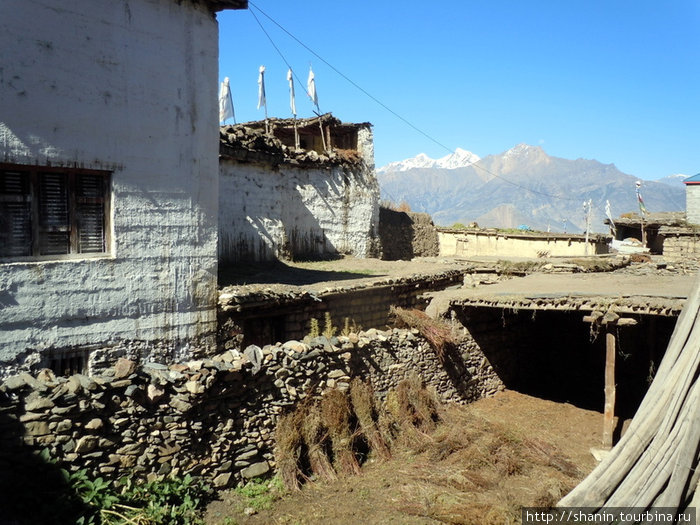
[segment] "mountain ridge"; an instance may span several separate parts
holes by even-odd
[[[635,189],[636,177],[622,172],[613,164],[603,164],[596,160],[580,158],[573,160],[550,156],[539,146],[519,144],[504,152],[484,157],[475,162],[464,161],[466,165],[442,168],[425,155],[423,167],[411,167],[411,162],[401,161],[389,164],[395,169],[378,169],[377,174],[384,198],[398,202],[405,201],[415,210],[430,213],[437,224],[448,226],[456,222],[466,223],[474,221],[485,227],[513,228],[519,226],[513,221],[521,221],[534,229],[557,231],[581,232],[586,227],[582,203],[590,199],[593,203],[593,231],[607,232],[608,228],[603,223],[606,200],[610,201],[613,217],[639,210]],[[651,211],[679,211],[685,209],[685,186],[674,178],[667,181],[644,181],[641,190],[647,208]]]

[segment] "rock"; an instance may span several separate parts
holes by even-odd
[[[199,394],[204,393],[205,389],[203,384],[197,381],[193,381],[191,380],[185,383],[185,387],[188,392],[192,394]]]
[[[144,370],[154,370],[165,371],[169,370],[167,365],[155,362],[148,362],[143,365]]]
[[[55,431],[57,433],[65,433],[69,431],[72,427],[73,423],[70,419],[65,419],[57,423],[57,425]]]
[[[31,436],[37,436],[46,435],[50,433],[49,426],[47,422],[43,421],[33,421],[25,424],[25,431],[26,435]]]
[[[54,402],[47,398],[38,397],[28,400],[25,406],[25,410],[28,412],[37,411],[43,411],[46,409],[50,409],[55,406]]]
[[[131,384],[125,390],[124,394],[128,397],[134,397],[138,394],[139,389],[137,385]]]
[[[246,479],[250,479],[261,476],[266,473],[269,472],[270,468],[269,464],[265,461],[255,463],[244,469],[240,472],[242,477]]]
[[[328,373],[328,378],[333,379],[337,379],[342,377],[346,375],[344,371],[336,369]]]
[[[11,391],[17,390],[23,387],[27,384],[21,376],[22,375],[17,375],[7,378],[3,383],[3,385],[6,390]]]
[[[187,412],[192,408],[192,404],[179,398],[176,398],[170,401],[169,406],[181,412]]]
[[[77,441],[75,449],[75,454],[82,454],[90,452],[96,448],[98,441],[96,437],[92,436],[83,436]]]
[[[253,365],[252,371],[253,375],[257,374],[260,370],[262,365],[263,359],[263,355],[262,350],[259,346],[255,345],[249,345],[244,351],[243,353]]]
[[[53,382],[57,379],[56,378],[55,374],[50,369],[46,368],[40,371],[37,375],[37,380],[42,381],[40,382],[47,383]]]
[[[150,401],[154,403],[160,400],[165,394],[165,390],[153,384],[149,384],[147,388],[147,396]]]
[[[80,381],[80,378],[74,375],[70,377],[66,383],[67,391],[70,394],[76,394],[82,391],[82,385]]]
[[[119,358],[115,364],[114,369],[114,379],[120,379],[125,378],[129,376],[135,372],[137,366],[135,362],[131,360],[124,358]]]
[[[98,418],[95,418],[91,420],[85,425],[85,429],[90,430],[98,430],[102,428],[103,424],[102,420]]]
[[[256,447],[252,444],[252,449],[241,453],[235,458],[238,461],[243,461],[248,460],[258,455],[258,451]]]
[[[228,486],[231,477],[231,473],[229,472],[225,472],[227,473],[222,473],[215,477],[213,481],[214,486],[220,488],[222,488]]]
[[[282,349],[294,352],[303,353],[307,352],[310,348],[305,343],[295,340],[291,340],[286,342],[282,345]]]

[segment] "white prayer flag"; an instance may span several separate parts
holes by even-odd
[[[313,104],[318,108],[318,100],[315,82],[315,76],[310,66],[309,74],[307,82],[307,91],[308,95],[312,101]]]
[[[616,233],[616,226],[613,219],[610,205],[609,200],[606,200],[605,212],[607,217],[610,222],[610,226],[613,233]]]
[[[259,86],[258,93],[258,99],[257,110],[264,106],[266,107],[266,98],[265,91],[264,78],[265,66],[261,65],[259,68],[259,72],[258,85]]]
[[[290,104],[291,112],[295,118],[297,114],[295,103],[295,93],[294,86],[292,69],[290,68],[287,74],[287,79],[289,83],[290,97]]]
[[[225,122],[229,118],[233,118],[235,123],[235,116],[233,106],[232,96],[230,91],[229,78],[225,77],[224,81],[221,83],[219,97],[219,122]]]

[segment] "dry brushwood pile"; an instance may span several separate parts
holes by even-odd
[[[698,491],[700,450],[700,321],[700,277],[699,277],[677,322],[666,352],[655,377],[627,432],[600,465],[574,490],[558,503],[563,507],[578,506],[598,509],[600,520],[596,523],[612,523],[604,517],[614,517],[615,513],[604,511],[616,507],[641,509],[664,508],[675,508],[676,514],[684,512],[690,507],[700,508],[700,489]]]
[[[338,389],[327,389],[319,400],[309,399],[292,412],[280,417],[276,430],[276,459],[279,475],[288,490],[299,490],[303,481],[318,479],[328,481],[335,480],[338,476],[359,475],[361,464],[371,455],[375,460],[384,461],[391,458],[390,445],[398,439],[420,441],[420,436],[434,429],[439,419],[437,397],[428,391],[415,375],[401,381],[395,390],[389,391],[385,405],[380,407],[371,386],[357,378],[351,382],[349,394]]]
[[[278,435],[278,475],[281,479],[284,466],[287,487],[301,486],[301,490],[277,493],[277,499],[267,507],[249,513],[251,502],[232,491],[208,508],[207,525],[221,525],[227,518],[240,525],[282,524],[315,525],[354,525],[358,523],[388,523],[422,525],[458,524],[499,525],[521,523],[521,507],[550,507],[577,484],[595,465],[588,449],[600,441],[600,414],[565,404],[542,400],[509,390],[463,407],[452,403],[422,407],[420,399],[425,393],[415,378],[392,390],[385,403],[368,400],[369,385],[355,381],[349,393],[351,434],[356,459],[362,466],[360,475],[337,475],[329,427],[322,419],[321,398],[286,416],[303,427],[292,436]],[[379,432],[391,454],[384,459],[378,455],[381,448],[371,443],[371,432]],[[410,398],[415,401],[408,413],[402,412]],[[365,412],[371,414],[371,423],[363,422]],[[341,407],[344,403],[334,399],[333,404]],[[271,491],[277,490],[275,482],[270,482]]]

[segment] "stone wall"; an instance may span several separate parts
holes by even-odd
[[[382,252],[382,258],[386,260],[410,260],[415,257],[431,257],[439,255],[439,245],[437,231],[429,214],[423,213],[397,211],[387,208],[381,207],[379,214],[379,234]]]
[[[700,257],[700,236],[694,232],[690,233],[687,232],[683,233],[666,233],[662,235],[663,243],[662,252],[665,258],[672,259],[696,258]]]
[[[292,341],[262,348],[250,346],[241,354],[230,350],[213,358],[168,366],[152,363],[138,369],[133,361],[121,360],[103,376],[90,377],[82,375],[57,378],[45,369],[37,377],[24,373],[7,379],[0,387],[0,471],[13,472],[18,468],[17,462],[31,450],[47,449],[60,464],[72,470],[87,468],[91,475],[112,479],[131,473],[141,476],[190,473],[203,476],[222,488],[274,470],[274,430],[278,416],[309,396],[318,396],[327,388],[347,389],[351,378],[359,377],[370,382],[381,398],[405,376],[415,373],[445,401],[468,402],[494,393],[504,387],[474,341],[468,338],[447,355],[444,366],[416,331],[396,329],[384,332],[374,330],[328,339],[320,337],[304,342]]]
[[[266,344],[293,339],[303,338],[309,331],[311,318],[320,320],[322,329],[326,313],[330,314],[333,325],[342,329],[347,322],[350,326],[365,329],[386,327],[389,321],[390,306],[425,309],[428,299],[422,299],[423,294],[430,291],[438,291],[463,282],[463,271],[449,270],[438,274],[426,276],[420,275],[384,280],[370,284],[333,288],[314,294],[307,291],[296,291],[276,292],[272,290],[249,292],[232,287],[224,289],[219,296],[220,341],[226,341],[230,344],[232,334],[228,327],[241,330],[246,343]]]

